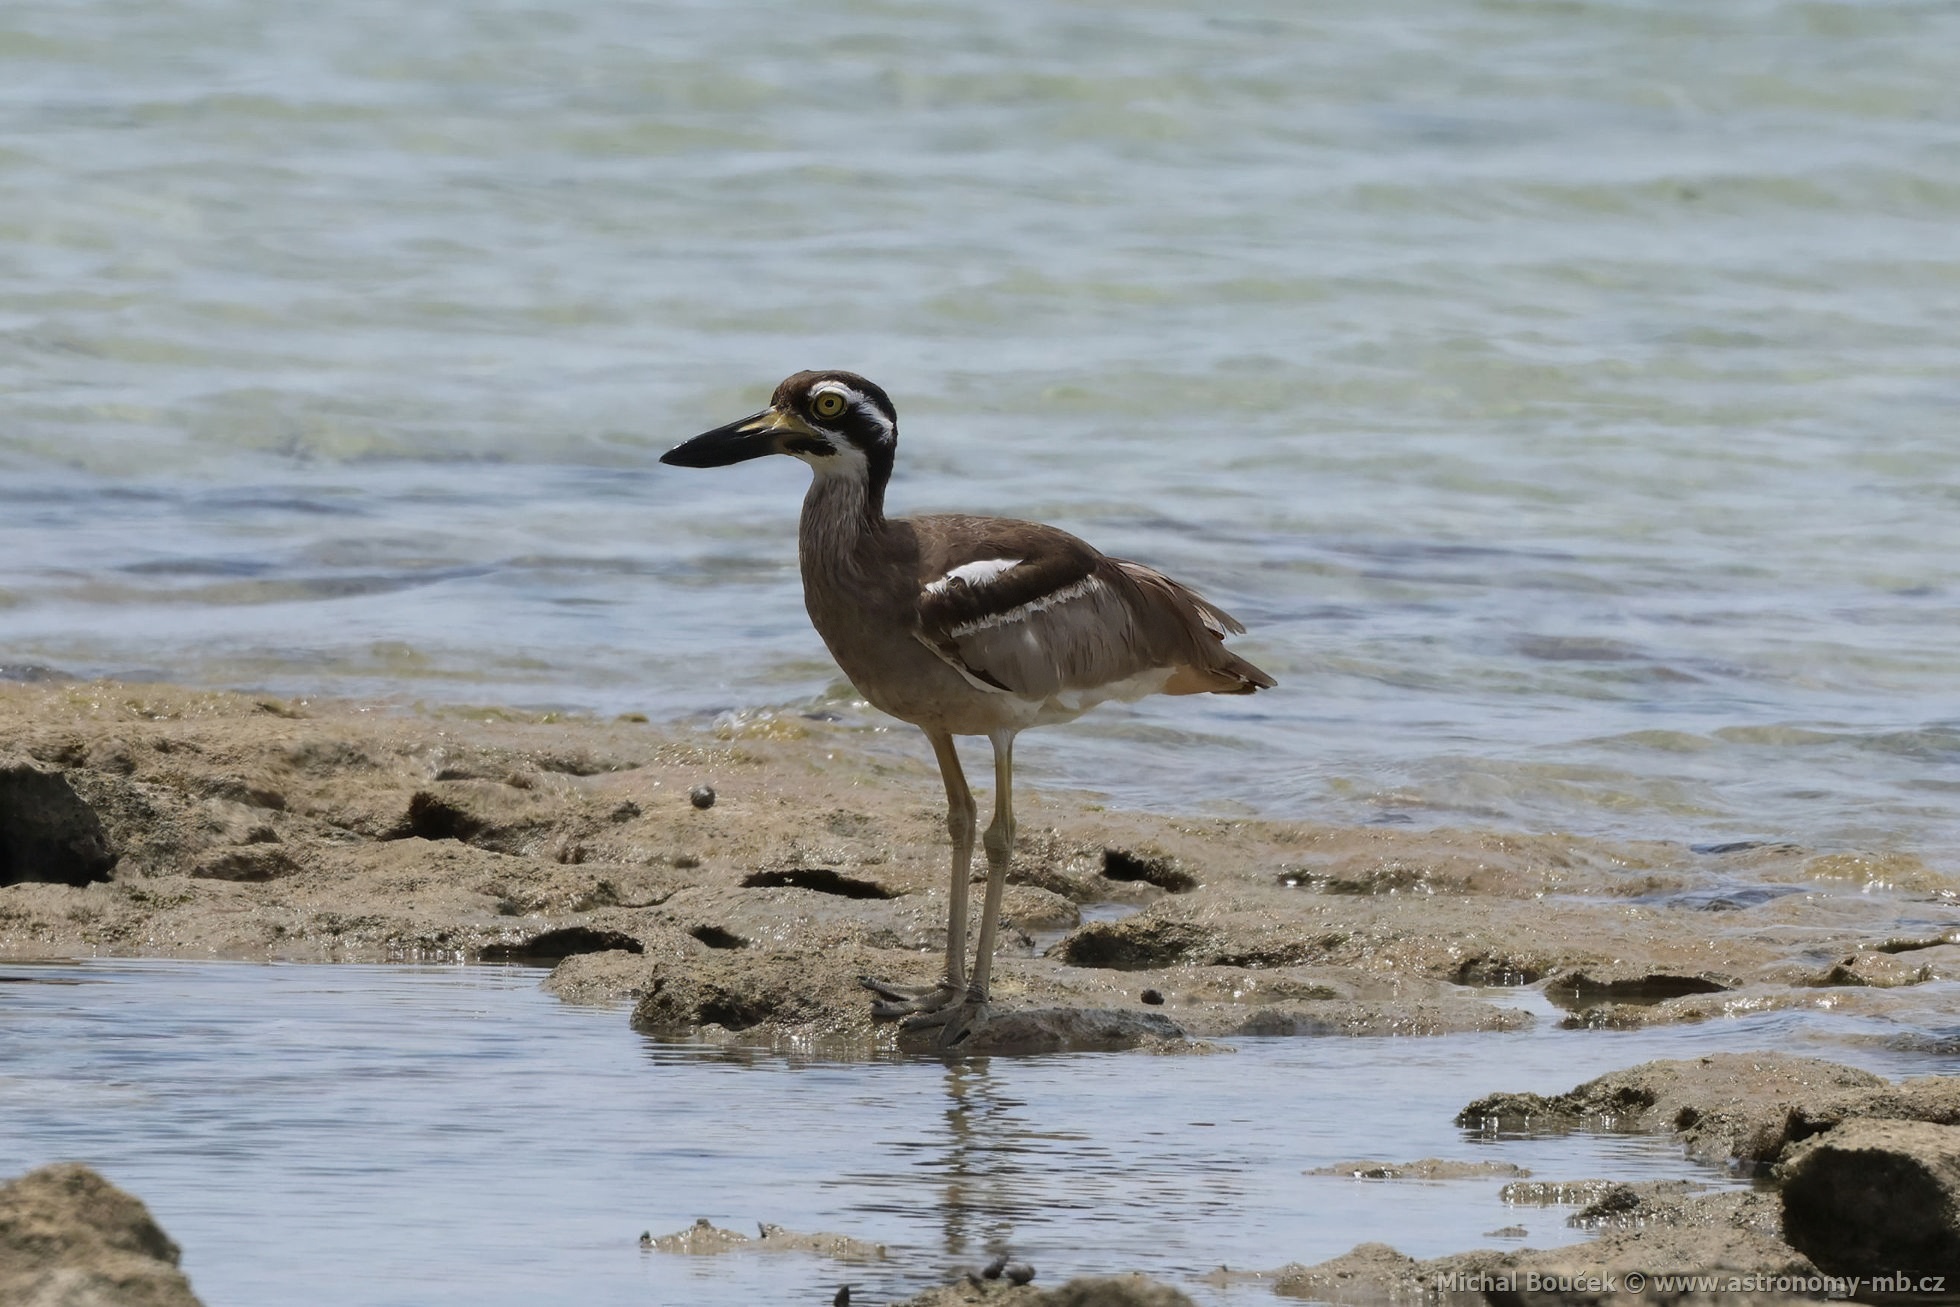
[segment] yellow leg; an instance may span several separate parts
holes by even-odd
[[[995,811],[993,820],[982,839],[988,862],[988,875],[972,979],[968,989],[968,1003],[986,1004],[988,998],[990,976],[1005,883],[1015,839],[1015,825],[1012,802],[1012,752],[1015,735],[1011,732],[1002,732],[991,736],[995,758]]]
[[[977,825],[977,806],[965,779],[951,734],[928,732],[945,784],[948,806],[947,820],[952,847],[945,985],[957,993],[967,983],[965,962],[969,909],[969,889],[972,856]]]
[[[952,859],[945,973],[940,985],[923,991],[894,985],[868,977],[860,977],[860,983],[884,1000],[873,1004],[873,1018],[886,1019],[941,1011],[961,1001],[967,989],[966,953],[971,863],[977,825],[977,807],[968,786],[951,735],[928,731],[926,736],[933,746],[947,794],[947,821],[952,844]]]

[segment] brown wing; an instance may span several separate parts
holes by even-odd
[[[919,519],[924,567],[918,610],[918,638],[975,683],[1035,699],[1112,686],[1153,671],[1167,672],[1166,691],[1246,693],[1275,683],[1266,674],[1223,648],[1223,636],[1244,630],[1237,621],[1187,588],[1148,567],[1105,556],[1066,532],[1037,524],[993,519]]]

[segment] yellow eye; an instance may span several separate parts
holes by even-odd
[[[834,391],[825,391],[816,395],[812,401],[812,410],[818,416],[824,418],[835,418],[843,412],[846,406],[845,397]]]

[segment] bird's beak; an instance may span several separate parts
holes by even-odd
[[[779,438],[800,429],[792,417],[772,407],[753,415],[694,437],[671,449],[660,457],[663,464],[699,468],[724,466],[780,452]]]

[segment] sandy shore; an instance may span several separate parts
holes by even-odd
[[[947,859],[939,783],[914,740],[796,719],[768,719],[720,736],[647,724],[466,710],[420,712],[134,684],[0,685],[0,775],[37,787],[63,786],[96,816],[114,863],[103,883],[0,887],[0,957],[103,955],[371,961],[564,958],[549,983],[571,1001],[639,999],[641,1024],[762,1038],[784,1034],[878,1041],[855,975],[931,980],[943,941]],[[1530,1015],[1486,1000],[1474,987],[1542,983],[1573,1025],[1641,1025],[1800,1005],[1913,1021],[1923,983],[1960,977],[1960,877],[1911,857],[1758,845],[1710,850],[1567,837],[1114,813],[1077,794],[1024,794],[996,995],[1003,1006],[1129,1012],[1147,1024],[1081,1038],[1160,1044],[1166,1017],[1187,1035],[1429,1033],[1511,1027]],[[689,798],[703,784],[717,797],[704,809]]]

